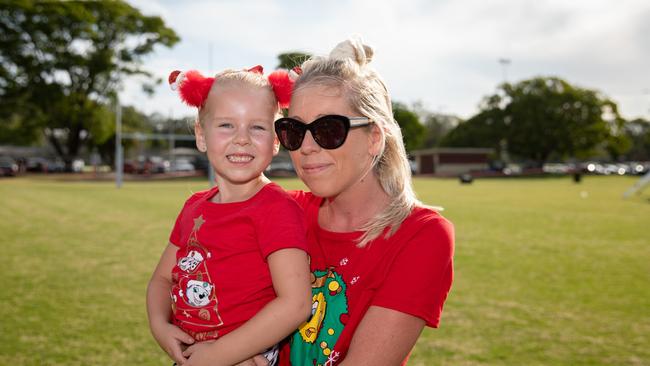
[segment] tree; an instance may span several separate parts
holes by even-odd
[[[420,122],[418,115],[414,112],[408,109],[407,105],[397,102],[393,102],[392,106],[394,118],[398,123],[401,129],[404,140],[404,143],[407,151],[411,151],[421,147],[424,139],[425,129],[423,125]]]
[[[646,161],[650,161],[650,121],[639,118],[638,117],[637,119],[627,122],[625,126],[625,133],[631,143],[631,148],[627,151],[626,156],[627,160]]]
[[[625,150],[626,139],[622,136],[624,121],[619,114],[615,103],[593,90],[576,87],[561,79],[553,77],[540,77],[513,84],[503,83],[495,94],[484,99],[480,112],[458,127],[459,131],[452,131],[446,143],[457,145],[459,141],[466,143],[470,142],[477,146],[489,146],[497,149],[506,148],[509,153],[531,161],[540,167],[550,156],[571,157],[578,157],[587,155],[602,145],[612,154],[619,154]]]
[[[446,114],[439,112],[433,112],[427,109],[422,102],[418,101],[412,104],[412,109],[418,116],[420,121],[422,121],[425,128],[425,136],[422,143],[422,148],[431,148],[441,146],[441,143],[447,134],[462,122],[461,118],[454,115]]]
[[[127,133],[133,132],[150,133],[154,131],[150,121],[149,117],[139,111],[132,106],[126,106],[122,108],[122,132]],[[114,164],[115,143],[116,143],[114,132],[109,137],[101,143],[96,144],[97,151],[101,157],[102,161],[111,166],[115,165]],[[138,143],[132,139],[126,139],[122,141],[122,145],[125,151],[127,151]]]
[[[291,52],[282,53],[277,56],[278,57],[279,65],[276,67],[278,68],[290,70],[296,66],[299,66],[305,61],[311,57],[311,55],[307,53],[299,52],[295,51]]]
[[[501,151],[505,144],[504,122],[503,113],[499,110],[486,110],[480,112],[466,121],[458,124],[458,126],[451,130],[442,140],[439,145],[449,147],[476,147],[493,148],[497,152],[497,156],[500,156]]]
[[[117,90],[125,76],[138,75],[151,82],[151,74],[141,68],[142,58],[153,51],[156,44],[170,47],[180,40],[175,32],[166,26],[160,17],[142,15],[140,11],[121,1],[58,2],[15,1],[3,3],[0,15],[0,110],[12,110],[13,117],[0,114],[4,128],[0,129],[3,137],[10,136],[17,129],[30,128],[33,137],[35,129],[40,129],[69,168],[83,143],[100,144],[112,135],[114,119],[110,106],[115,100]],[[11,125],[7,121],[20,121]],[[152,85],[145,85],[145,91]]]

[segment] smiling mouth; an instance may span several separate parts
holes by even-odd
[[[253,156],[249,155],[238,155],[234,154],[232,155],[227,155],[226,157],[229,162],[236,163],[247,163],[253,160],[254,158]]]
[[[321,172],[325,170],[329,167],[329,164],[310,164],[308,165],[302,166],[302,170],[306,173],[312,174]]]

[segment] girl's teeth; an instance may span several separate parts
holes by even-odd
[[[238,163],[247,162],[251,161],[253,158],[252,156],[237,156],[229,155],[227,157],[229,161]]]

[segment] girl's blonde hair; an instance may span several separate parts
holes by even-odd
[[[279,111],[277,99],[272,86],[267,77],[266,77],[261,73],[245,70],[226,69],[215,75],[215,79],[208,94],[205,104],[207,105],[210,99],[210,94],[218,88],[231,85],[244,86],[266,90],[270,93],[269,102],[273,107],[274,113],[275,116]],[[203,107],[199,109],[196,123],[203,123],[208,108]]]
[[[384,237],[389,237],[395,233],[403,221],[408,217],[415,206],[422,204],[416,197],[412,187],[410,166],[407,157],[400,128],[393,116],[390,95],[384,82],[377,72],[368,65],[373,55],[373,49],[365,44],[358,38],[352,38],[338,44],[328,56],[314,56],[301,65],[302,72],[296,80],[294,94],[307,87],[316,86],[335,87],[340,88],[352,108],[361,115],[370,118],[381,131],[381,149],[378,155],[373,158],[372,169],[382,188],[391,198],[390,204],[361,228],[365,232],[357,246],[362,247],[382,234],[389,227]]]

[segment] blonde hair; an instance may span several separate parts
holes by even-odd
[[[218,88],[226,86],[239,85],[266,90],[269,92],[270,96],[269,102],[273,105],[274,115],[278,113],[279,109],[277,100],[272,86],[267,78],[263,74],[246,70],[227,69],[216,74],[215,78],[205,103],[206,107],[210,99],[210,95]],[[208,109],[204,107],[199,109],[197,118],[195,122],[202,124]]]
[[[401,130],[393,116],[390,95],[384,82],[377,72],[368,65],[374,53],[372,48],[363,44],[360,38],[352,38],[338,44],[328,56],[315,56],[304,62],[301,68],[303,73],[295,80],[294,93],[306,87],[315,85],[340,88],[352,108],[361,115],[370,118],[380,130],[382,138],[380,153],[373,158],[372,169],[382,188],[391,198],[390,204],[371,219],[361,229],[366,232],[359,240],[358,246],[362,247],[381,235],[387,227],[390,227],[385,236],[387,238],[394,234],[416,205],[421,205],[412,188],[410,167],[403,142]]]

